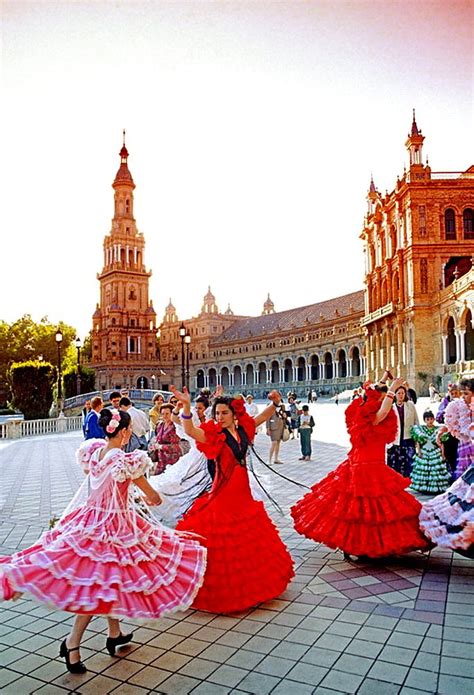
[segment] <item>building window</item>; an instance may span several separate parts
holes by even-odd
[[[445,212],[444,218],[445,234],[445,240],[456,240],[455,215],[453,208],[448,208]]]
[[[426,236],[426,209],[424,205],[420,205],[418,209],[419,221],[419,235],[422,236]]]
[[[466,208],[463,213],[463,223],[464,239],[474,239],[474,211],[470,208]]]
[[[428,264],[427,259],[420,259],[420,290],[422,294],[426,294],[428,291]]]

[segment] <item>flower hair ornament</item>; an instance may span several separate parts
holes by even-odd
[[[113,412],[113,413],[110,421],[106,428],[106,431],[111,434],[115,432],[115,431],[118,427],[120,423],[120,415],[118,411]]]

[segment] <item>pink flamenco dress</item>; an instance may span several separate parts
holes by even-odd
[[[355,399],[346,410],[346,424],[353,446],[346,460],[322,480],[313,486],[311,490],[290,509],[297,532],[313,540],[349,554],[374,558],[406,553],[416,549],[427,549],[430,545],[419,529],[418,518],[421,505],[406,489],[412,482],[387,466],[385,460],[385,446],[394,440],[397,430],[397,420],[393,409],[379,425],[372,424],[380,405],[380,393],[369,387],[366,391],[366,399]]]
[[[87,441],[78,450],[77,459],[89,475],[54,528],[44,533],[32,547],[0,559],[0,585],[5,599],[11,598],[14,592],[27,592],[38,600],[63,610],[79,614],[100,614],[118,618],[156,618],[166,613],[188,609],[202,583],[206,565],[206,550],[195,538],[166,529],[146,514],[140,513],[134,502],[133,480],[143,475],[152,463],[145,452],[137,450],[128,454],[118,449],[110,450],[100,461],[99,456],[104,446],[104,439]]]
[[[204,422],[200,428],[207,434],[205,443],[197,443],[198,449],[203,452],[209,461],[215,462],[215,476],[211,490],[195,501],[190,509],[178,524],[176,529],[194,532],[204,537],[208,552],[207,559],[207,569],[203,584],[193,603],[193,608],[218,613],[236,612],[274,598],[282,594],[294,575],[292,559],[276,528],[266,512],[263,503],[252,498],[246,464],[246,454],[248,443],[253,441],[255,434],[255,420],[246,413],[242,400],[242,408],[239,400],[233,402],[238,420],[239,442],[227,431],[213,421]]]

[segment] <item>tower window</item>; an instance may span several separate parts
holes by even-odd
[[[464,239],[474,239],[474,211],[470,208],[466,208],[463,213],[463,223]]]
[[[444,218],[445,234],[445,240],[456,240],[455,214],[453,208],[448,208],[445,212]]]
[[[130,211],[130,202],[128,198],[125,203],[125,212],[128,214]]]
[[[419,219],[419,232],[420,236],[426,236],[426,209],[424,205],[420,205],[418,209]]]
[[[428,293],[428,264],[427,259],[420,259],[420,290],[422,294]]]

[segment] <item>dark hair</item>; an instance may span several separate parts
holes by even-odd
[[[381,393],[385,393],[389,390],[388,389],[387,385],[381,382],[374,384],[374,386],[375,390]],[[405,387],[400,387],[403,388]]]
[[[397,394],[399,390],[403,390],[405,395],[404,396],[404,402],[406,402],[409,400],[408,397],[407,389],[405,386],[401,385],[396,389],[395,394]]]
[[[308,405],[304,405],[303,404],[302,409],[304,412],[309,411],[309,407]]]
[[[473,393],[474,393],[474,379],[470,378],[463,378],[460,382],[460,387],[462,388],[466,388]]]
[[[118,411],[120,417],[120,421],[116,429],[112,433],[108,432],[106,428],[110,423],[112,419],[112,415],[116,413],[117,411],[112,412],[112,410],[108,408],[103,408],[100,413],[98,422],[99,426],[103,429],[105,436],[110,439],[114,437],[122,430],[128,428],[131,422],[131,418],[129,414],[123,411]]]
[[[164,401],[164,398],[162,394],[161,393],[157,393],[153,395],[152,402],[155,403],[160,399]]]
[[[428,418],[434,418],[434,415],[430,408],[424,411],[423,416],[423,420],[425,420]]]
[[[128,397],[124,396],[123,395],[120,399],[119,404],[120,408],[121,406],[128,407],[132,405],[131,401]]]
[[[198,396],[195,400],[195,403],[203,403],[206,409],[209,407],[209,401],[206,397],[201,395],[202,396]]]
[[[229,396],[221,396],[214,399],[212,407],[212,416],[214,420],[216,416],[216,407],[220,404],[227,405],[233,414],[235,414],[235,411],[232,405],[233,397]]]
[[[161,412],[166,409],[170,410],[171,413],[174,409],[174,405],[168,402],[169,403],[163,403],[160,407],[160,412]]]
[[[121,393],[118,391],[112,391],[109,396],[109,400],[110,400],[122,397],[121,396]]]

